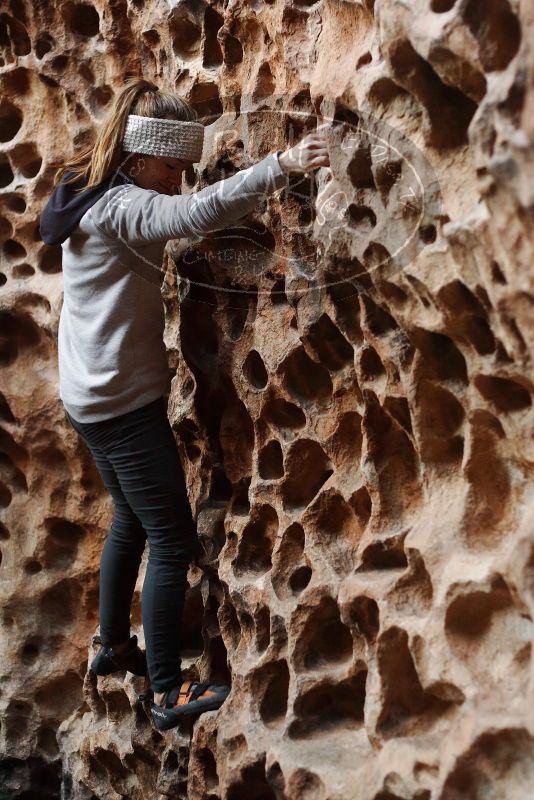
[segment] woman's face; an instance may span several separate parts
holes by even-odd
[[[129,160],[128,166],[122,169],[133,179],[135,184],[143,188],[170,195],[181,193],[182,177],[184,171],[196,162],[190,160],[173,157],[159,156],[140,154],[134,154]]]

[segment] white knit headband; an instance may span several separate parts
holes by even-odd
[[[124,152],[137,152],[151,155],[183,158],[197,162],[201,160],[204,136],[204,127],[200,122],[163,119],[130,114],[127,118],[122,145]]]

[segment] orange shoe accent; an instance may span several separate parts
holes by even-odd
[[[185,704],[190,701],[191,690],[192,692],[191,685],[195,682],[190,680],[188,681],[183,681],[182,685],[180,688],[179,695],[177,701],[174,705],[174,707]],[[218,694],[217,693],[209,690],[204,690],[199,698],[207,697]]]

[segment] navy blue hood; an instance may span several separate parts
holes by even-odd
[[[99,184],[75,195],[74,190],[86,184],[86,175],[82,176],[72,183],[65,184],[65,180],[72,176],[71,170],[63,173],[60,183],[56,185],[40,216],[39,234],[46,245],[54,245],[63,243],[76,227],[84,214],[109,188],[126,183],[133,183],[133,181],[119,169]]]

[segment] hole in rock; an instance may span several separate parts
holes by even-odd
[[[363,235],[373,229],[376,225],[376,216],[373,210],[367,206],[350,203],[345,214],[346,219],[349,225]]]
[[[4,710],[2,727],[4,735],[15,741],[28,734],[28,728],[32,721],[33,711],[29,703],[23,701],[13,697],[8,703]]]
[[[305,339],[317,355],[320,362],[332,371],[336,371],[353,362],[354,352],[350,344],[327,314],[323,312],[318,320],[310,325],[306,334]]]
[[[312,570],[308,565],[304,565],[297,568],[291,575],[289,579],[289,587],[294,594],[298,594],[304,590],[311,580],[312,574]]]
[[[288,305],[288,301],[285,289],[285,282],[282,278],[274,283],[270,293],[271,301],[274,306],[281,305]]]
[[[252,93],[253,100],[257,100],[271,97],[276,91],[276,82],[269,63],[268,61],[264,61],[258,70]]]
[[[22,662],[26,665],[31,665],[36,661],[40,653],[43,641],[41,637],[37,636],[28,638],[22,648],[20,655]]]
[[[508,0],[487,0],[482,6],[475,0],[468,0],[463,10],[463,14],[465,21],[478,42],[480,60],[485,71],[489,72],[504,70],[517,53],[521,42],[521,27],[518,17],[512,10]]]
[[[253,800],[277,800],[277,797],[268,783],[265,776],[265,762],[266,758],[264,754],[261,759],[253,764],[249,764],[241,770],[241,779],[239,783],[234,783],[230,786],[226,795],[226,800]]]
[[[357,571],[361,571],[399,569],[405,569],[408,565],[407,557],[404,551],[403,543],[396,537],[389,540],[375,542],[367,546],[362,555],[362,563]]]
[[[363,254],[363,259],[367,269],[371,270],[375,270],[380,266],[387,263],[391,257],[389,252],[385,246],[378,242],[371,242],[365,250]]]
[[[193,85],[188,99],[193,104],[199,115],[199,121],[206,125],[214,123],[223,113],[224,109],[220,98],[218,85],[214,82],[198,82]]]
[[[333,453],[332,458],[336,462],[336,467],[340,468],[353,469],[359,462],[361,454],[362,441],[361,424],[361,416],[356,412],[348,411],[340,416],[337,428],[328,441],[328,446],[329,452]]]
[[[32,141],[26,143],[22,143],[13,148],[11,155],[11,160],[13,167],[19,171],[25,178],[30,179],[37,176],[41,169],[42,163],[42,158],[36,146]]]
[[[7,60],[11,61],[13,56],[23,56],[28,55],[31,51],[31,42],[26,29],[21,20],[25,20],[26,16],[22,7],[12,1],[11,5],[15,18],[4,12],[0,16],[0,48],[5,49],[5,52],[9,54]]]
[[[372,346],[368,346],[361,351],[360,360],[360,366],[362,378],[365,381],[371,381],[386,375],[386,372],[383,364],[377,352]]]
[[[434,147],[445,149],[467,144],[467,130],[478,105],[456,88],[445,84],[427,61],[419,55],[408,40],[398,37],[390,47],[389,58],[396,79],[412,93],[426,110],[430,123],[427,135],[428,144]]]
[[[243,479],[234,486],[234,496],[231,508],[233,514],[244,516],[248,515],[250,511],[250,503],[248,495],[248,491],[251,481],[251,477]]]
[[[204,31],[205,37],[204,41],[203,68],[212,68],[220,66],[223,61],[223,56],[220,44],[217,37],[218,31],[222,27],[224,20],[223,16],[216,11],[212,6],[205,6]]]
[[[363,530],[360,519],[355,515],[350,505],[340,493],[332,487],[321,492],[310,508],[308,514],[313,536],[328,562],[339,575],[346,575],[353,570],[356,562],[356,554]]]
[[[76,672],[69,670],[65,674],[47,681],[45,684],[40,686],[35,694],[35,701],[40,706],[40,710],[43,715],[54,717],[59,720],[67,717],[73,710],[81,705],[83,697],[82,692],[83,680]]]
[[[406,98],[410,95],[405,89],[397,84],[389,78],[385,77],[379,79],[372,84],[369,93],[369,100],[376,105],[387,106],[398,98]]]
[[[231,35],[226,34],[223,40],[223,45],[225,66],[230,69],[240,64],[243,60],[243,49],[239,39]]]
[[[509,535],[509,526],[504,524],[510,508],[511,482],[510,467],[500,451],[499,443],[505,436],[501,423],[495,416],[485,409],[476,409],[470,412],[469,422],[471,427],[470,446],[463,470],[469,484],[469,492],[465,504],[462,530],[465,543],[475,549],[489,549],[496,546],[499,539]]]
[[[79,544],[86,534],[85,529],[78,525],[67,520],[59,518],[47,518],[44,523],[48,534],[43,545],[43,559],[45,567],[49,568],[51,567],[63,569],[71,565],[77,555]]]
[[[495,282],[503,285],[507,285],[507,281],[498,262],[492,259],[491,265],[491,269],[492,277]]]
[[[28,574],[33,575],[39,573],[43,568],[41,562],[36,559],[30,559],[27,559],[24,565],[24,571]]]
[[[303,411],[296,405],[283,399],[275,398],[268,401],[263,409],[263,415],[267,422],[278,429],[283,433],[290,433],[304,427],[306,423],[306,417]]]
[[[300,560],[304,552],[305,536],[303,527],[300,523],[294,522],[285,530],[282,536],[280,545],[276,553],[271,578],[273,585],[278,596],[282,597],[286,595],[285,588],[288,578],[295,566]]]
[[[273,761],[267,771],[267,779],[270,786],[277,792],[279,796],[283,796],[285,788],[285,779],[282,770],[278,761]]]
[[[335,111],[333,119],[333,122],[341,125],[346,123],[351,127],[358,127],[360,119],[357,113],[347,106],[337,100],[335,107]]]
[[[348,166],[347,172],[352,183],[355,188],[375,188],[375,183],[372,168],[372,162],[370,149],[370,145],[363,147],[359,147],[355,152]]]
[[[257,389],[263,389],[267,385],[268,375],[263,361],[259,353],[255,350],[251,350],[247,356],[243,364],[243,373],[250,384]]]
[[[534,777],[534,738],[526,728],[503,726],[499,729],[488,731],[478,736],[467,750],[457,757],[443,785],[442,794],[443,798],[481,798],[492,793],[497,797],[501,796],[505,798],[509,793],[509,786],[513,785],[518,797],[525,798],[529,797]]]
[[[325,276],[325,283],[327,290],[335,309],[336,319],[343,331],[351,342],[359,345],[363,339],[363,335],[360,323],[360,306],[358,298],[358,291],[352,283],[340,282],[337,277],[328,271]]]
[[[202,772],[207,789],[216,789],[219,785],[219,780],[217,770],[217,765],[215,757],[212,752],[208,747],[200,747],[196,753],[196,759],[199,767]],[[218,795],[209,795],[215,797]]]
[[[8,142],[15,138],[23,122],[23,115],[21,110],[5,98],[0,101],[0,142]]]
[[[310,406],[323,403],[331,397],[333,388],[331,378],[326,368],[311,359],[301,345],[293,351],[282,363],[280,368],[283,386],[296,401],[305,406]]]
[[[419,437],[421,444],[421,457],[428,462],[460,462],[463,456],[464,440],[460,430],[465,417],[465,410],[455,395],[443,387],[434,384],[428,380],[422,379],[418,384],[416,392],[416,398],[419,411],[417,418]]]
[[[366,324],[373,335],[380,336],[388,334],[391,331],[399,328],[395,320],[388,311],[377,305],[368,295],[362,294],[360,296],[364,311]]]
[[[297,768],[292,772],[288,782],[288,787],[287,796],[292,797],[299,798],[299,800],[326,800],[327,795],[324,783],[316,774],[305,768]]]
[[[245,329],[249,316],[252,322],[255,315],[255,308],[257,299],[255,293],[240,293],[233,291],[227,304],[224,309],[227,322],[227,335],[230,340],[235,342],[240,339]]]
[[[412,427],[411,416],[408,402],[405,397],[399,397],[387,396],[384,402],[384,407],[388,412],[408,433],[412,433]]]
[[[24,246],[18,242],[12,239],[7,239],[9,240],[5,241],[3,247],[4,253],[8,260],[12,261],[17,260],[23,260],[26,256],[27,252]]]
[[[211,472],[209,495],[210,500],[216,501],[216,502],[229,500],[232,496],[233,491],[231,482],[228,478],[223,468],[219,467],[214,467]]]
[[[5,218],[0,216],[0,238],[5,240],[12,234],[14,229],[12,224]]]
[[[370,63],[371,63],[372,59],[372,54],[368,51],[362,55],[358,60],[356,67],[357,70]]]
[[[514,380],[495,376],[479,374],[474,379],[475,385],[481,395],[497,409],[502,412],[509,413],[527,408],[531,406],[532,402],[531,396],[528,390]]]
[[[333,598],[325,596],[317,607],[310,612],[299,638],[298,649],[302,655],[299,669],[316,670],[338,665],[352,658],[353,646],[352,636],[349,629],[341,621],[337,604]]]
[[[102,694],[107,711],[109,716],[112,717],[124,718],[130,715],[132,709],[126,693],[120,689],[108,691]]]
[[[224,633],[225,639],[231,643],[231,650],[235,651],[238,647],[242,639],[242,631],[239,619],[234,605],[226,599],[218,611],[218,617],[221,629]]]
[[[284,481],[281,488],[281,492],[284,508],[293,511],[306,508],[334,471],[333,466],[318,442],[309,439],[301,438],[292,444],[286,455],[285,468],[285,473],[288,477]]]
[[[419,233],[419,237],[424,244],[428,244],[432,243],[436,240],[437,234],[436,227],[431,224],[429,225],[425,225],[420,227],[418,233]]]
[[[495,340],[488,323],[485,309],[480,300],[458,279],[441,288],[437,296],[446,308],[451,318],[450,327],[468,340],[480,354],[492,353],[495,349]]]
[[[23,213],[26,209],[26,201],[24,196],[13,193],[9,194],[5,194],[2,199],[5,204],[7,209],[16,213]]]
[[[290,676],[286,660],[270,663],[254,671],[252,678],[252,690],[253,696],[259,698],[259,713],[264,724],[269,727],[275,726],[283,722],[287,712],[288,694]]]
[[[284,473],[282,449],[280,443],[276,440],[272,440],[266,446],[262,448],[258,455],[258,467],[260,477],[265,480],[270,480],[282,477]]]
[[[420,370],[427,377],[466,385],[468,381],[466,361],[462,353],[450,338],[443,334],[427,331],[421,328],[415,327],[410,331],[410,335],[423,358]]]
[[[7,508],[11,503],[13,496],[12,494],[5,484],[0,481],[0,508]]]
[[[387,162],[378,164],[375,169],[375,179],[376,185],[380,192],[383,198],[387,197],[394,185],[396,183],[400,180],[402,173],[402,161],[389,161]]]
[[[437,723],[439,719],[458,703],[454,701],[444,700],[434,695],[428,690],[424,690],[419,679],[409,647],[407,632],[393,625],[378,638],[377,653],[377,661],[382,687],[382,709],[378,719],[377,728],[385,739],[407,735],[422,734],[432,729]]]
[[[120,789],[120,794],[127,795],[127,790],[126,788],[129,784],[129,778],[130,774],[117,755],[110,750],[106,750],[99,746],[95,746],[94,754],[90,758],[90,767],[95,769],[96,773],[105,778],[107,783],[113,776],[113,787],[115,790]]]
[[[62,7],[62,15],[68,27],[73,32],[87,38],[91,38],[99,33],[99,16],[97,11],[94,6],[84,3],[75,3],[69,2]]]
[[[348,613],[351,624],[371,643],[375,642],[379,629],[379,610],[378,605],[374,599],[364,596],[359,596],[351,600],[348,609]]]
[[[49,34],[45,32],[45,33],[40,34],[36,42],[35,51],[37,59],[41,60],[49,52],[50,52],[54,45],[54,41],[53,37]]]
[[[454,6],[457,0],[431,0],[431,10],[437,13],[443,13],[451,10]]]
[[[245,526],[239,544],[238,553],[234,563],[235,570],[238,575],[254,573],[264,573],[271,569],[271,556],[278,528],[278,517],[275,510],[271,506],[264,504],[254,511],[253,519]]]
[[[44,624],[61,630],[75,621],[80,613],[80,601],[82,594],[82,588],[78,580],[74,578],[64,578],[50,587],[41,594],[38,604],[39,611]]]
[[[385,594],[385,599],[399,612],[403,609],[409,613],[427,613],[432,605],[433,593],[432,581],[420,553],[414,548],[408,548],[409,567]]]
[[[104,85],[102,86],[97,86],[91,89],[89,93],[88,100],[91,110],[95,116],[100,117],[106,113],[109,105],[113,98],[113,90],[110,86]]]
[[[297,698],[294,705],[295,713],[299,718],[292,723],[288,731],[289,738],[295,739],[306,738],[310,736],[324,734],[325,730],[340,728],[352,729],[363,725],[366,688],[367,671],[362,669],[355,675],[345,679],[336,684],[326,679],[302,694]]]
[[[491,591],[467,591],[453,599],[447,609],[445,619],[445,628],[448,636],[458,637],[466,641],[479,639],[489,632],[494,616],[511,607],[512,601],[508,588],[502,580],[497,580]]]
[[[372,502],[369,492],[365,486],[362,486],[351,495],[349,499],[349,503],[360,524],[360,528],[363,530],[366,526],[370,518],[372,511]]]
[[[46,726],[42,726],[39,730],[37,745],[37,748],[45,755],[47,759],[55,760],[59,753],[59,749],[55,730],[51,727]]]
[[[271,622],[270,611],[267,606],[261,606],[257,611],[255,615],[255,639],[256,649],[258,653],[264,652],[269,645],[271,637]]]
[[[175,427],[173,424],[173,429],[178,434],[178,438],[183,442],[188,459],[193,463],[197,462],[201,454],[201,439],[198,427],[194,420],[188,419],[184,419]]]

